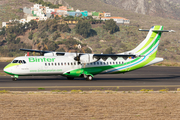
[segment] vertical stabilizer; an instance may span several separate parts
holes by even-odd
[[[163,26],[154,26],[149,30],[140,30],[143,31],[149,31],[148,35],[147,36],[144,41],[143,41],[134,49],[128,52],[136,53],[134,54],[149,56],[153,54],[154,58],[156,55],[156,53],[158,48],[159,42],[162,32],[166,32],[164,31],[163,30]]]

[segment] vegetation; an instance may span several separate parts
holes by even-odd
[[[80,35],[81,35],[86,38],[92,36],[97,35],[97,33],[92,29],[90,28],[92,28],[90,23],[87,21],[79,21],[75,28],[76,33]]]
[[[102,27],[105,29],[111,34],[116,33],[114,32],[120,31],[119,28],[116,23],[113,19],[108,20],[106,21],[104,26]]]
[[[55,5],[50,2],[45,2],[42,0],[29,0],[29,1],[34,3],[41,4],[44,6],[46,6],[52,8],[59,8],[59,6],[63,6],[61,4],[57,4]]]
[[[104,53],[105,54],[113,54],[113,50],[112,47],[110,47],[106,49]]]

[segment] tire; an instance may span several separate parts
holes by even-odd
[[[17,78],[12,78],[13,81],[17,81]]]
[[[74,77],[67,77],[68,80],[74,80]]]
[[[88,75],[86,79],[89,81],[92,81],[93,77],[90,75]]]

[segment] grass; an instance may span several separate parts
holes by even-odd
[[[167,88],[159,90],[161,92],[168,92],[169,90],[170,89]]]
[[[71,93],[80,93],[84,91],[81,90],[71,90]]]
[[[0,94],[6,93],[10,93],[9,92],[8,90],[0,90]]]
[[[38,88],[38,90],[45,90],[45,88]]]
[[[145,92],[143,93],[147,93],[154,90],[150,89],[142,89],[139,91]]]
[[[51,92],[57,92],[57,93],[62,91],[60,90],[51,90]]]

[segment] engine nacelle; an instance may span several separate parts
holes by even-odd
[[[81,55],[80,58],[79,62],[80,61],[82,63],[90,63],[98,61],[99,59],[93,57],[94,54],[84,54],[86,55]]]

